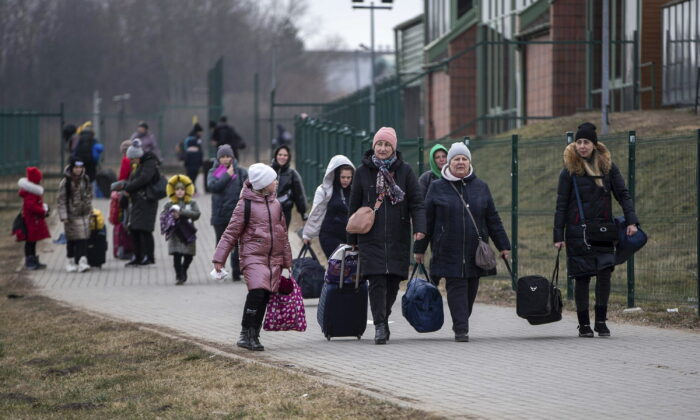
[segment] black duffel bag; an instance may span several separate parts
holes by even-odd
[[[319,298],[324,284],[325,269],[320,264],[314,252],[309,245],[304,244],[297,258],[293,260],[292,267],[292,276],[301,289],[303,298]],[[312,257],[304,257],[308,251]]]
[[[518,316],[525,319],[532,325],[539,325],[559,321],[562,319],[562,314],[563,304],[561,292],[558,287],[559,268],[559,264],[561,249],[558,250],[551,283],[547,278],[539,275],[527,276],[519,278],[516,284],[516,312]],[[504,259],[512,278],[513,276],[511,269],[506,259]]]

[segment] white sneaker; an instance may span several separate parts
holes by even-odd
[[[89,270],[90,268],[89,264],[88,264],[86,256],[82,256],[79,261],[78,267],[77,268],[78,272],[82,272],[81,273]]]
[[[74,263],[74,259],[71,257],[72,258],[67,258],[66,271],[69,272],[77,272],[78,270],[78,266]]]

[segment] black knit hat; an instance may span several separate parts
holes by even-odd
[[[597,145],[598,141],[596,130],[596,126],[589,122],[585,122],[579,126],[577,131],[575,135],[575,140],[582,138],[587,139]]]

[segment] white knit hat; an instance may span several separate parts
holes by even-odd
[[[254,190],[262,190],[273,182],[277,179],[277,174],[274,169],[267,165],[263,163],[257,163],[250,166],[248,170],[248,176]]]
[[[129,146],[126,152],[126,157],[129,159],[134,159],[141,158],[144,154],[144,150],[142,149],[142,145],[140,140],[135,138],[132,142],[131,146]]]
[[[459,155],[465,155],[471,163],[472,159],[471,153],[467,146],[462,142],[454,142],[451,146],[448,152],[447,156],[447,160],[448,166],[451,159]]]

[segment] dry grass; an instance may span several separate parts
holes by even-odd
[[[339,418],[422,419],[432,417],[425,413],[400,407],[344,388],[331,386],[297,373],[211,354],[190,343],[174,340],[143,330],[132,324],[110,321],[67,308],[34,292],[16,269],[22,249],[6,239],[0,245],[0,372],[0,418],[229,418],[254,418],[267,419],[290,418]],[[8,224],[14,214],[0,211],[0,226]]]

